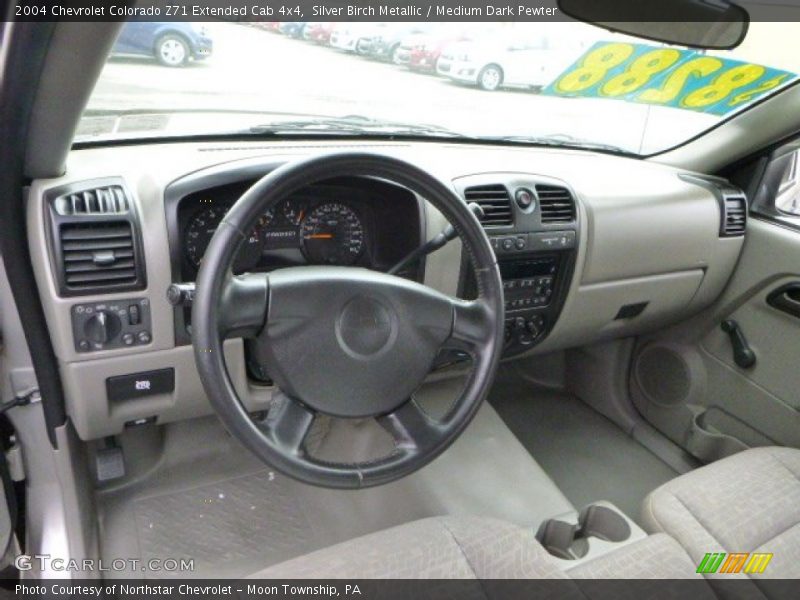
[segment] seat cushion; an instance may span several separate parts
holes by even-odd
[[[662,533],[658,533],[588,561],[582,562],[566,571],[569,577],[576,579],[687,579],[702,578],[696,572],[696,566],[681,546],[672,538]],[[691,590],[696,597],[712,597],[707,588],[692,586]]]
[[[766,447],[744,451],[681,476],[656,489],[644,501],[642,518],[646,528],[651,531],[662,531],[673,537],[683,546],[698,566],[707,553],[772,553],[773,557],[762,574],[746,573],[707,574],[712,577],[800,578],[800,450],[776,447]]]
[[[533,531],[500,520],[466,517],[436,517],[413,522],[351,540],[283,563],[254,574],[253,578],[284,579],[327,578],[358,579],[448,579],[567,578],[536,539]]]
[[[628,544],[595,558],[576,563],[554,558],[540,545],[531,529],[492,519],[472,517],[436,517],[417,521],[368,535],[273,566],[252,575],[256,579],[441,579],[495,580],[492,585],[483,581],[477,586],[464,585],[453,597],[482,599],[527,596],[518,594],[523,588],[506,586],[504,579],[548,579],[548,582],[532,584],[529,590],[537,597],[579,600],[617,598],[620,590],[589,585],[585,579],[699,579],[700,586],[693,584],[689,590],[695,598],[714,598],[701,576],[696,575],[694,564],[681,547],[667,535],[659,534]],[[682,598],[687,594],[677,595],[662,583],[644,584],[634,590],[651,598]],[[419,588],[411,596],[418,597]]]

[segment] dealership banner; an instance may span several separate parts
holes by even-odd
[[[378,22],[429,21],[510,21],[547,22],[571,20],[561,9],[559,0],[522,0],[490,2],[475,0],[448,1],[422,0],[196,0],[187,1],[174,0],[0,0],[0,19],[32,22],[141,20],[158,21],[208,21],[219,20],[242,21],[374,21]],[[605,22],[661,21],[672,22],[676,20],[670,13],[670,0],[644,0],[640,3],[623,3],[607,2],[594,8],[594,14]],[[736,2],[747,9],[750,21],[800,21],[800,0],[782,0],[778,2],[752,1]],[[658,10],[654,13],[651,2],[658,2]]]
[[[790,72],[686,49],[619,42],[597,42],[543,90],[544,94],[558,96],[613,99],[683,109],[720,115],[736,110],[777,88],[797,79],[797,75]]]

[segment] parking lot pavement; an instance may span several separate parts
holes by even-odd
[[[568,99],[543,96],[525,90],[486,92],[435,76],[415,73],[399,66],[381,63],[244,25],[215,22],[209,26],[214,42],[214,56],[181,68],[168,68],[146,59],[111,59],[104,69],[88,108],[109,109],[228,109],[339,116],[359,114],[373,118],[415,123],[430,123],[475,135],[564,134],[597,140],[635,150],[642,141],[642,129],[646,121],[657,144],[662,136],[681,136],[680,126],[692,128],[702,115],[686,115],[676,121],[648,115],[648,107],[607,100]]]

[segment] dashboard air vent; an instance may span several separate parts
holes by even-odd
[[[73,296],[107,294],[144,289],[146,285],[146,272],[140,225],[135,204],[122,179],[110,177],[69,184],[49,191],[46,195],[50,226],[48,233],[53,268],[60,296]]]
[[[535,186],[539,201],[542,223],[569,223],[575,221],[575,205],[573,197],[568,189],[560,186],[539,184]]]
[[[512,215],[511,198],[505,186],[492,184],[469,187],[464,190],[465,199],[468,203],[475,202],[483,209],[484,215],[480,222],[486,227],[501,226],[512,225]]]
[[[741,195],[729,195],[723,194],[722,209],[722,219],[720,233],[720,237],[733,237],[745,235],[747,212],[747,205],[746,198]]]
[[[129,209],[129,202],[121,185],[109,185],[67,194],[57,197],[54,202],[55,211],[60,215],[88,215],[125,214]]]
[[[59,235],[59,244],[61,252],[61,273],[64,286],[69,290],[109,290],[121,287],[129,288],[140,283],[140,272],[136,253],[132,225],[128,220],[101,222],[65,223],[60,226]]]

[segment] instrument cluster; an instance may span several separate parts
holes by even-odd
[[[264,252],[285,249],[299,249],[309,264],[340,265],[346,266],[355,264],[362,255],[365,248],[365,227],[362,219],[354,208],[344,201],[324,201],[315,205],[295,199],[287,199],[263,215],[252,230],[239,253],[234,264],[234,271],[248,271],[258,267]],[[232,205],[225,203],[217,203],[203,208],[193,215],[186,224],[184,237],[186,257],[194,268],[199,269],[204,254],[219,224]]]
[[[234,272],[265,271],[286,266],[313,265],[361,266],[378,269],[388,269],[393,261],[414,247],[419,238],[419,213],[413,205],[365,189],[334,185],[318,185],[291,196],[265,212],[254,225],[240,249],[234,264]],[[249,186],[249,182],[198,191],[183,198],[178,209],[182,280],[193,280],[202,263],[205,252],[222,219]],[[402,237],[386,234],[393,228],[404,223],[415,224],[414,229]]]

